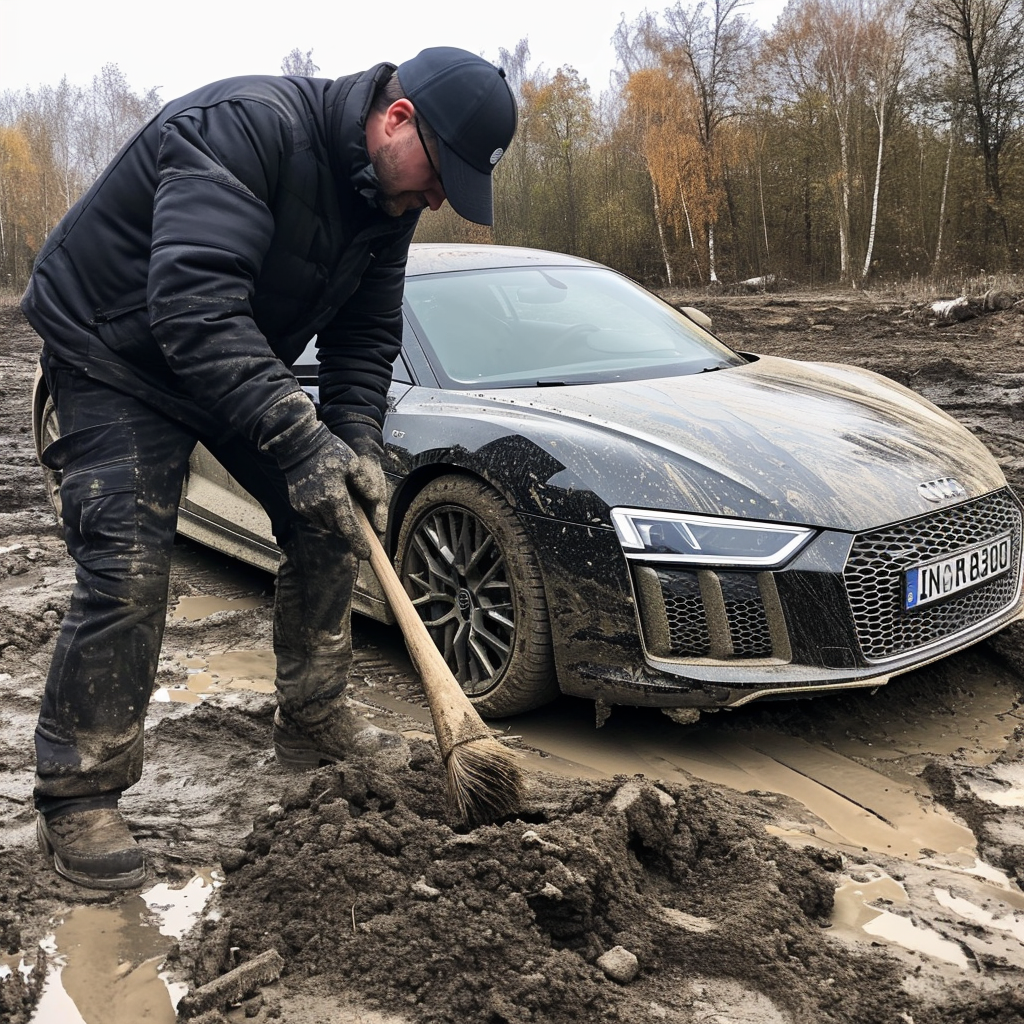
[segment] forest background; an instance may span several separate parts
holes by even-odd
[[[495,171],[495,226],[489,230],[463,221],[448,209],[423,216],[416,238],[423,241],[490,241],[558,250],[598,260],[650,286],[715,287],[752,279],[764,286],[790,281],[809,286],[839,283],[856,288],[921,280],[945,282],[1024,272],[1024,0],[791,0],[769,31],[745,16],[743,0],[704,0],[621,21],[613,35],[617,64],[611,87],[597,96],[572,66],[531,68],[528,38],[489,57],[504,67],[521,105],[517,140]],[[34,257],[47,234],[132,134],[171,97],[133,90],[116,64],[106,64],[85,87],[62,81],[0,94],[0,290],[14,296],[25,287]],[[295,49],[282,59],[281,73],[317,74],[312,52]]]

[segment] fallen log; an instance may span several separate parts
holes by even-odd
[[[280,977],[285,962],[275,949],[264,952],[182,997],[177,1008],[178,1017],[188,1018],[197,1016],[209,1010],[226,1008],[254,993],[260,986],[272,983]]]

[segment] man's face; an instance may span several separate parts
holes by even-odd
[[[428,207],[432,210],[438,210],[446,198],[443,186],[434,169],[438,161],[436,149],[428,155],[427,147],[434,145],[432,141],[421,141],[414,119],[409,118],[394,128],[387,141],[378,147],[371,157],[383,198],[379,200],[381,208],[390,215],[397,217],[408,211]]]

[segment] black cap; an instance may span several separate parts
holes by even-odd
[[[397,74],[404,93],[437,136],[441,177],[447,199],[454,210],[468,220],[488,225],[493,223],[491,173],[512,140],[517,124],[516,103],[503,71],[481,57],[455,47],[431,47],[397,67]]]

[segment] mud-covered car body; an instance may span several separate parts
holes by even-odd
[[[403,353],[395,365],[384,432],[391,497],[387,543],[407,588],[467,692],[485,714],[511,714],[542,703],[560,691],[603,702],[681,708],[720,708],[770,696],[802,696],[850,686],[872,686],[986,637],[1021,615],[1022,510],[993,457],[967,430],[918,395],[878,375],[847,365],[809,363],[733,352],[709,333],[699,312],[680,313],[607,268],[559,254],[497,246],[414,246],[408,264]],[[272,571],[278,558],[264,514],[202,447],[192,461],[179,516],[179,532]],[[389,612],[367,566],[362,567],[356,609],[385,621]],[[56,430],[41,384],[34,403],[37,439]],[[315,397],[315,349],[312,343],[293,369]]]

